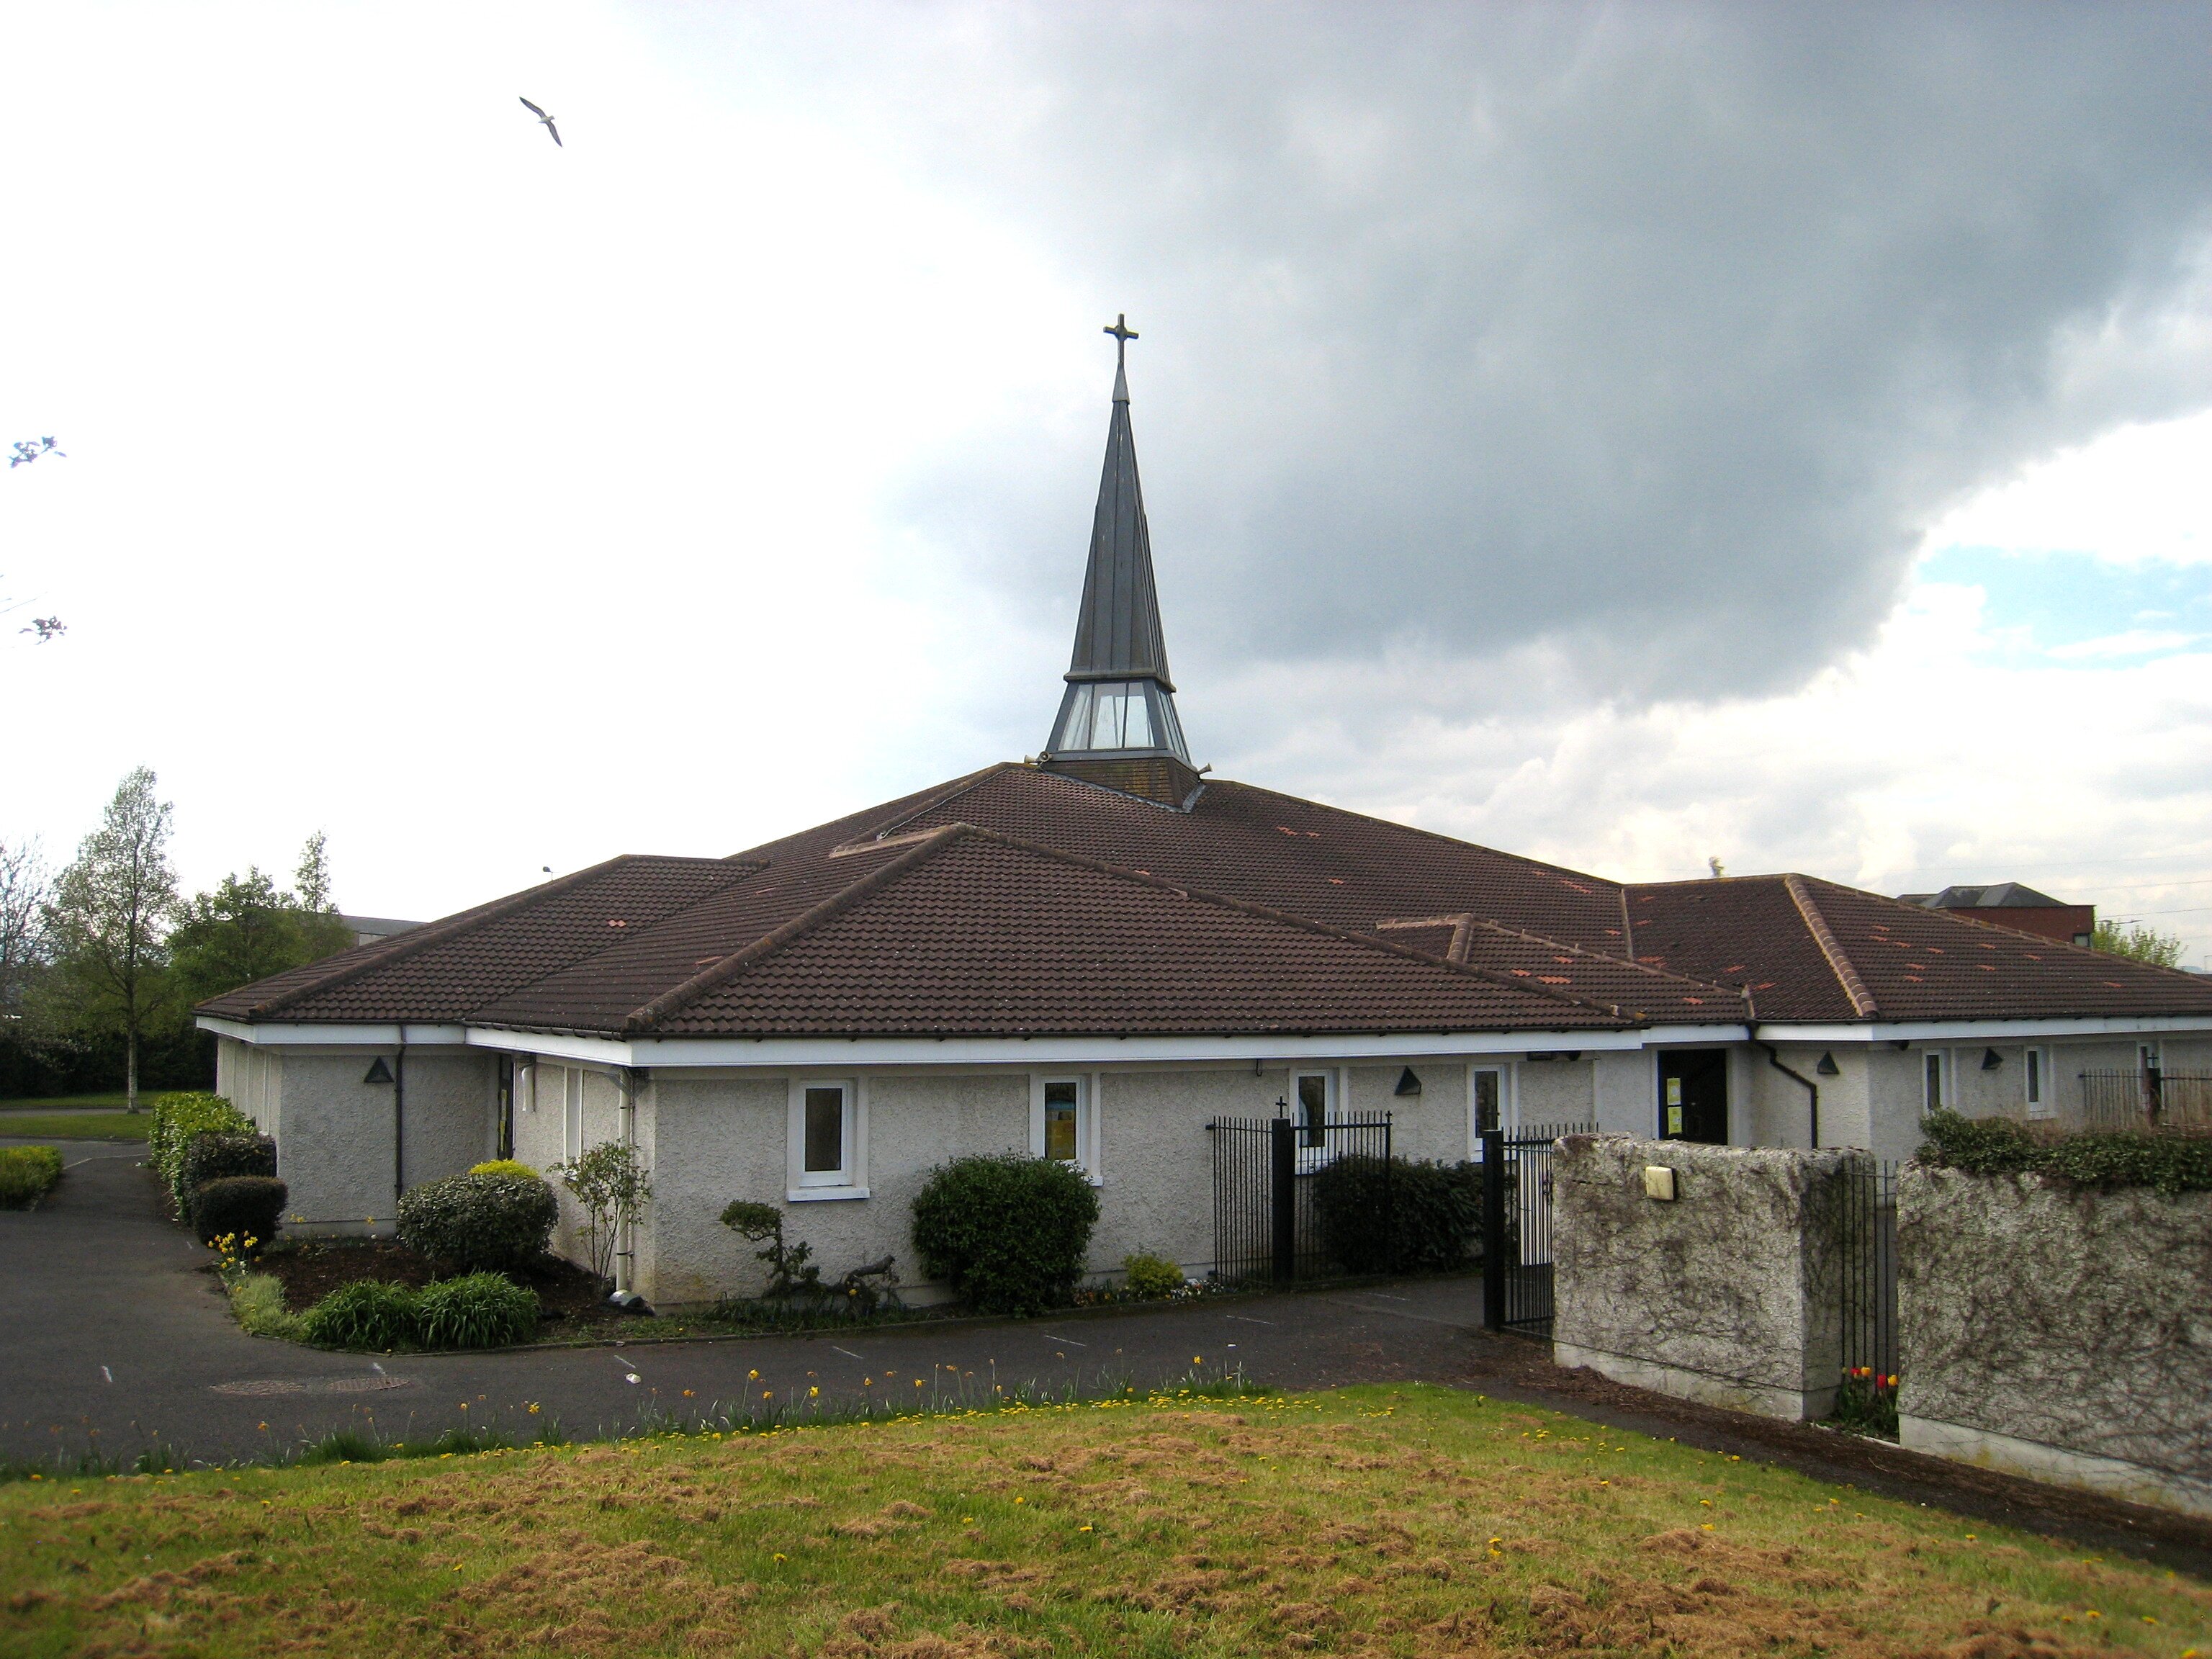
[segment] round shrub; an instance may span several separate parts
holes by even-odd
[[[401,1198],[398,1212],[398,1235],[404,1244],[424,1257],[473,1269],[520,1268],[544,1253],[558,1214],[555,1194],[542,1180],[517,1175],[470,1173],[442,1177],[412,1188]]]
[[[434,1283],[416,1294],[417,1340],[427,1348],[479,1348],[509,1346],[532,1339],[540,1316],[537,1295],[496,1273],[482,1272]]]
[[[1474,1249],[1481,1217],[1480,1165],[1466,1162],[1452,1164],[1349,1154],[1329,1162],[1312,1176],[1311,1198],[1323,1248],[1337,1265],[1355,1274],[1446,1271],[1466,1264]],[[1390,1225],[1382,1224],[1387,1203]]]
[[[204,1244],[228,1235],[242,1250],[259,1250],[276,1237],[289,1194],[286,1183],[270,1176],[249,1175],[222,1177],[202,1184],[193,1192],[191,1218],[194,1234]]]
[[[512,1158],[503,1158],[484,1162],[473,1166],[467,1173],[473,1175],[500,1175],[514,1176],[533,1180],[541,1179],[541,1172],[533,1167]]]
[[[404,1286],[379,1280],[359,1280],[334,1290],[301,1316],[301,1334],[309,1341],[325,1346],[386,1352],[416,1341],[418,1328],[417,1294]]]
[[[1126,1289],[1135,1297],[1150,1299],[1170,1296],[1185,1287],[1186,1278],[1179,1265],[1152,1253],[1136,1253],[1123,1258]]]
[[[195,1133],[185,1140],[179,1161],[178,1188],[186,1194],[185,1214],[195,1214],[193,1196],[201,1187],[213,1181],[238,1176],[275,1177],[277,1173],[276,1146],[270,1138],[249,1130]]]
[[[1097,1195],[1083,1175],[1059,1162],[1009,1155],[960,1158],[934,1170],[913,1204],[913,1237],[926,1272],[947,1280],[973,1308],[989,1313],[1032,1313],[1065,1302],[1085,1270],[1091,1234],[1098,1215]]]

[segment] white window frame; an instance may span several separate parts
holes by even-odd
[[[802,1076],[790,1079],[787,1124],[787,1202],[801,1202],[866,1199],[870,1195],[867,1182],[867,1098],[863,1079],[850,1076]],[[835,1171],[808,1171],[805,1167],[807,1091],[833,1086],[843,1091],[842,1134],[842,1164]]]
[[[1324,1167],[1333,1158],[1325,1133],[1320,1146],[1304,1145],[1304,1117],[1298,1085],[1308,1077],[1319,1077],[1324,1083],[1322,1116],[1324,1125],[1346,1116],[1346,1080],[1342,1068],[1304,1067],[1291,1069],[1286,1099],[1289,1114],[1295,1127],[1293,1138],[1298,1173],[1304,1173]]]
[[[2138,1073],[2148,1073],[2150,1069],[2164,1070],[2162,1058],[2162,1043],[2157,1041],[2147,1041],[2138,1042]]]
[[[1517,1079],[1518,1063],[1510,1061],[1485,1065],[1470,1065],[1468,1069],[1467,1104],[1468,1157],[1479,1162],[1483,1154],[1477,1079],[1482,1073],[1493,1073],[1498,1077],[1498,1127],[1510,1136],[1518,1126]]]
[[[2027,1116],[2032,1120],[2046,1120],[2056,1116],[2056,1107],[2052,1097],[2052,1080],[2050,1048],[2031,1045],[2024,1050],[2022,1068],[2023,1101]]]
[[[1955,1071],[1949,1051],[1942,1049],[1922,1050],[1920,1064],[1923,1116],[1930,1110],[1946,1108],[1955,1110]],[[1932,1074],[1935,1083],[1934,1099],[1930,1099],[1929,1082]]]
[[[1045,1093],[1048,1084],[1073,1083],[1077,1091],[1076,1155],[1072,1164],[1094,1186],[1103,1185],[1102,1140],[1099,1105],[1103,1077],[1097,1073],[1051,1072],[1030,1074],[1030,1148],[1031,1156],[1041,1158],[1046,1157]]]

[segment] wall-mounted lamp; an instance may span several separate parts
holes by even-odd
[[[362,1080],[364,1085],[389,1085],[394,1082],[393,1074],[384,1057],[379,1055],[373,1061]]]
[[[1840,1074],[1840,1068],[1831,1052],[1824,1052],[1814,1067],[1817,1074],[1826,1077],[1833,1077]]]
[[[1409,1066],[1401,1069],[1401,1074],[1394,1090],[1394,1095],[1400,1097],[1420,1096],[1424,1088],[1421,1080]]]
[[[1992,1071],[2000,1068],[2003,1063],[2001,1054],[1993,1048],[1986,1048],[1981,1064],[1981,1069],[1984,1071]]]

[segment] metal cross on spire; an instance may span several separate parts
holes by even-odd
[[[1136,331],[1128,329],[1126,323],[1126,313],[1117,314],[1117,320],[1115,325],[1103,328],[1102,331],[1115,337],[1117,341],[1117,368],[1121,366],[1125,359],[1127,342],[1140,337]]]

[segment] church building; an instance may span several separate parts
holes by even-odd
[[[1205,1273],[1213,1249],[1207,1125],[1213,1118],[1389,1113],[1395,1150],[1417,1159],[1467,1160],[1486,1127],[1565,1124],[1744,1146],[1845,1146],[1909,1157],[1927,1106],[2066,1119],[2095,1110],[2092,1079],[2212,1068],[2212,981],[1796,874],[1625,884],[1208,774],[1193,764],[1168,664],[1123,366],[1120,362],[1073,653],[1043,749],[723,858],[627,854],[213,999],[197,1015],[218,1040],[218,1087],[275,1139],[299,1232],[386,1231],[406,1188],[505,1153],[545,1170],[611,1138],[632,1142],[651,1170],[653,1200],[623,1259],[623,1282],[665,1309],[758,1288],[753,1249],[717,1220],[732,1199],[777,1202],[832,1276],[888,1254],[915,1279],[910,1203],[931,1170],[954,1157],[1012,1151],[1070,1162],[1099,1188],[1094,1271],[1147,1249]]]

